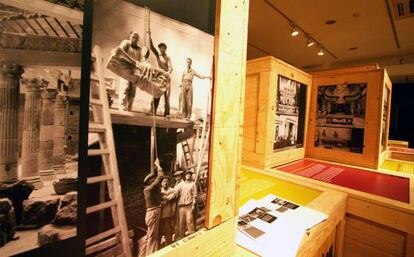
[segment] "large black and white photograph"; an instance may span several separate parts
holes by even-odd
[[[83,28],[83,3],[68,4],[64,1],[45,1],[41,8],[24,1],[1,1],[0,6],[0,152],[0,256],[12,256],[23,253],[30,255],[29,251],[77,236],[77,210],[79,124],[81,51]],[[64,17],[60,12],[71,13]]]
[[[92,65],[90,89],[90,105],[87,210],[86,255],[122,252],[127,256],[147,256],[203,228],[205,219],[211,111],[212,73],[214,37],[187,24],[162,15],[145,6],[139,6],[125,0],[94,1],[94,11],[92,37]]]
[[[315,138],[314,147],[357,153],[363,153],[364,141],[364,133],[366,105],[367,83],[349,83],[349,84],[318,86]]]
[[[273,147],[275,151],[288,150],[303,147],[306,100],[306,85],[279,75],[278,77],[277,94],[276,109],[275,132],[274,145]]]

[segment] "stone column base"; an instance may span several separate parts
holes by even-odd
[[[60,164],[58,165],[52,165],[52,167],[56,175],[60,174],[64,174],[66,173],[65,166],[64,164]]]
[[[40,170],[39,173],[42,180],[43,181],[52,181],[56,179],[55,171],[53,169],[49,169],[47,170]]]
[[[43,187],[43,182],[40,177],[41,176],[33,176],[31,177],[22,177],[21,180],[25,180],[28,184],[31,184],[34,188],[35,190],[39,189]]]

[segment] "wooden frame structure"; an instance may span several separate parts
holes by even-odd
[[[374,65],[354,67],[348,69],[342,69],[319,72],[312,74],[313,80],[313,84],[309,117],[309,128],[307,132],[307,141],[306,156],[312,158],[350,164],[370,168],[377,169],[385,159],[386,155],[386,147],[388,143],[388,139],[386,139],[384,148],[382,150],[381,143],[382,132],[381,130],[384,100],[384,90],[389,90],[388,99],[388,109],[387,120],[389,120],[390,110],[391,82],[386,70],[375,67]],[[363,151],[362,153],[356,153],[329,149],[317,148],[314,144],[316,127],[317,95],[319,86],[347,84],[348,83],[367,83],[366,109],[365,113]],[[389,125],[386,124],[385,132],[388,136]]]
[[[273,57],[266,57],[247,61],[247,70],[246,93],[249,97],[245,101],[245,108],[243,130],[243,164],[262,168],[274,166],[299,159],[305,157],[306,139],[303,140],[303,147],[288,150],[274,151],[273,146],[273,140],[275,136],[276,104],[278,77],[279,75],[306,85],[306,103],[304,119],[304,138],[308,127],[308,115],[309,111],[310,95],[312,84],[312,77],[308,74],[280,60]]]
[[[321,190],[329,189],[346,193],[348,195],[346,211],[344,246],[344,256],[401,256],[408,257],[413,255],[414,245],[414,180],[412,176],[400,173],[399,176],[409,178],[409,184],[410,188],[409,195],[410,203],[405,203],[379,196],[311,179],[280,171],[276,169],[268,169],[264,172],[271,172],[286,180],[306,186]],[[388,172],[376,171],[380,173],[390,173]]]
[[[328,215],[328,219],[312,228],[304,235],[297,254],[297,257],[315,257],[326,256],[330,251],[334,256],[343,257],[343,241],[345,230],[345,214],[347,198],[347,194],[326,188],[319,188],[311,187],[308,185],[302,185],[291,179],[288,179],[280,174],[272,172],[266,172],[269,170],[258,169],[243,165],[242,169],[246,171],[256,173],[258,177],[265,176],[270,180],[277,180],[289,184],[289,187],[293,187],[300,192],[295,193],[298,194],[302,194],[306,192],[305,190],[314,190],[319,191],[319,194],[305,206],[321,212]],[[239,247],[236,257],[253,257],[258,255]],[[255,177],[256,181],[260,181],[261,179]],[[261,188],[261,184],[256,187]],[[283,197],[290,200],[287,196]]]

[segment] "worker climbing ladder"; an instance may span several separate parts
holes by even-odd
[[[108,209],[111,209],[113,224],[112,228],[86,239],[86,255],[91,255],[120,256],[131,257],[131,252],[121,190],[112,127],[103,73],[102,61],[99,47],[95,46],[93,50],[93,70],[95,74],[91,73],[90,96],[90,109],[92,112],[89,123],[89,134],[94,134],[98,136],[99,145],[99,149],[88,149],[88,156],[101,156],[103,167],[103,174],[98,176],[87,177],[87,185],[99,183],[105,183],[108,190],[109,201],[100,202],[99,204],[87,207],[86,210],[87,215],[98,212],[102,212]]]

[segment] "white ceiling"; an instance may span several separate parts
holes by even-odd
[[[249,30],[248,41],[248,60],[263,56],[272,55],[306,71],[318,70],[359,64],[376,63],[387,69],[394,83],[408,82],[414,82],[414,16],[402,19],[396,19],[388,14],[387,1],[392,13],[392,0],[350,0],[345,1],[331,0],[296,0],[292,1],[282,0],[250,0]],[[287,16],[291,20],[314,38],[335,56],[325,53],[324,57],[316,55],[320,48],[315,46],[307,48],[305,35],[301,32],[296,38],[291,36],[289,22],[283,15]],[[335,20],[336,24],[330,25],[324,24],[328,20]],[[396,38],[394,35],[392,23],[395,24]],[[355,46],[357,50],[348,50]],[[401,64],[401,59],[405,60],[405,64]],[[398,40],[399,48],[396,41]]]

